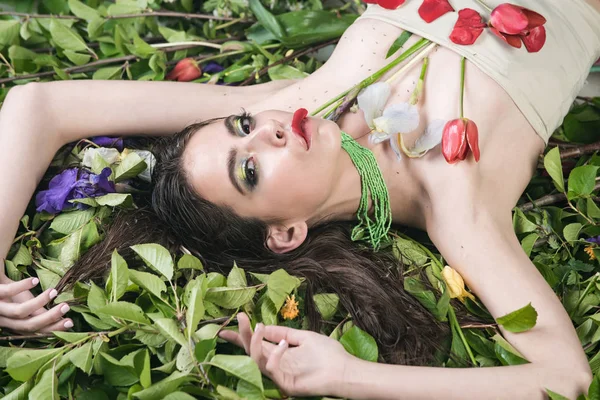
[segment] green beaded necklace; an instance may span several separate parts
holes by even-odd
[[[380,169],[372,152],[368,149],[362,146],[349,135],[341,130],[342,140],[342,148],[347,152],[358,171],[361,179],[361,197],[357,214],[359,224],[353,229],[351,237],[353,241],[364,239],[370,242],[374,250],[378,250],[381,240],[385,238],[391,225],[392,217],[389,194]],[[374,209],[374,222],[368,215],[369,207],[368,209],[369,192],[370,192]]]

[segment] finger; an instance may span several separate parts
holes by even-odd
[[[20,293],[30,289],[36,286],[39,282],[39,278],[31,278],[4,284],[0,284],[0,298],[4,299],[10,297],[14,296]]]
[[[298,346],[312,334],[315,333],[310,331],[305,331],[287,327],[273,325],[269,325],[265,326],[264,335],[265,339],[271,342],[278,343],[282,340],[285,340],[289,345]]]
[[[274,350],[271,353],[265,366],[265,370],[276,380],[277,380],[276,376],[280,375],[280,371],[279,364],[280,366],[280,361],[285,351],[289,346],[288,342],[284,340],[281,340]]]
[[[40,332],[44,332],[63,331],[69,329],[73,327],[73,323],[72,320],[68,319],[62,319],[52,324],[41,329],[40,328]]]
[[[263,351],[262,346],[264,331],[264,325],[261,323],[256,324],[256,328],[251,340],[250,349],[251,349],[250,356],[256,363],[259,367],[262,365],[263,355]]]
[[[4,317],[0,317],[0,327],[5,327],[13,330],[27,332],[35,332],[60,320],[65,313],[69,311],[69,307],[66,303],[62,303],[39,315],[24,319],[13,319]]]
[[[219,337],[238,346],[244,349],[244,345],[240,335],[236,332],[231,330],[223,330],[218,333]]]
[[[54,298],[57,296],[57,291],[53,288],[47,290],[38,296],[22,303],[12,303],[0,301],[0,315],[11,318],[18,319],[22,319],[41,309]]]

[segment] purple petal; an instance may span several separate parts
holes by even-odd
[[[53,214],[63,210],[67,206],[69,206],[68,199],[69,194],[77,182],[77,168],[73,168],[62,171],[59,175],[52,178],[49,184],[49,190],[40,191],[36,196],[36,209],[38,212],[45,211]]]
[[[124,150],[123,149],[123,138],[117,137],[98,136],[90,138],[91,141],[102,147],[112,147],[116,148],[120,151]]]
[[[203,72],[210,74],[220,72],[224,70],[224,67],[217,63],[213,61],[210,61],[205,64],[202,67]]]

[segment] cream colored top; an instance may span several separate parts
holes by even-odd
[[[450,12],[430,23],[423,21],[417,12],[422,0],[407,0],[405,4],[395,10],[387,10],[371,3],[360,18],[372,18],[387,22],[414,33],[450,49],[465,57],[493,79],[507,92],[535,130],[547,144],[550,137],[562,121],[583,85],[592,65],[600,56],[600,13],[582,0],[511,0],[510,2],[538,12],[546,18],[547,39],[543,48],[538,53],[528,53],[524,46],[520,49],[512,48],[486,28],[473,45],[458,45],[450,41],[449,36],[458,17],[458,12]],[[485,21],[489,21],[489,12],[474,0],[454,0],[450,2],[455,10],[471,8],[479,12]],[[495,0],[485,0],[491,8],[507,1]]]

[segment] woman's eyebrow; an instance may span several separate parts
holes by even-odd
[[[238,182],[236,178],[234,170],[236,162],[237,156],[237,149],[233,146],[229,151],[227,163],[228,175],[230,180],[232,184],[236,189],[239,193],[245,196],[245,194]]]

